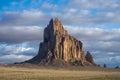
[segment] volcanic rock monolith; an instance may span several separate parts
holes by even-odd
[[[49,23],[45,29],[44,30],[43,42],[40,43],[39,50],[37,55],[31,59],[27,61],[24,62],[26,62],[36,64],[49,64],[60,63],[60,62],[64,63],[68,63],[74,65],[92,65],[92,62],[94,61],[89,60],[91,61],[85,60],[88,58],[85,58],[84,53],[83,45],[81,41],[78,40],[72,36],[68,34],[68,33],[64,28],[62,24],[58,19],[59,18],[54,18],[56,19],[51,19]]]

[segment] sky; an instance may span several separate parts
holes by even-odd
[[[59,18],[63,25],[70,35],[74,36],[79,40],[83,42],[85,54],[88,51],[90,51],[96,63],[101,65],[106,64],[110,67],[120,66],[120,14],[120,0],[0,0],[0,62],[1,64],[6,63],[11,63],[24,61],[30,59],[36,55],[38,51],[39,45],[39,43],[43,41],[43,32],[44,28],[48,25],[50,19],[53,18]]]

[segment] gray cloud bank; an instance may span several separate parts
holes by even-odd
[[[0,32],[0,42],[6,42],[10,43],[8,42],[13,43],[24,42],[31,41],[42,40],[43,32],[43,28],[35,26],[26,27],[28,26],[22,27],[24,26],[20,27],[22,26],[18,26],[16,27],[1,27]]]

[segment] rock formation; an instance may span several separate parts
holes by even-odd
[[[94,65],[96,65],[90,52],[88,50],[87,53],[85,57],[88,62]]]
[[[39,51],[37,55],[33,58],[25,62],[37,64],[41,63],[45,64],[44,63],[52,64],[50,63],[55,63],[56,61],[58,62],[62,62],[79,65],[92,65],[93,60],[89,59],[91,60],[89,62],[88,58],[85,58],[84,53],[83,46],[82,42],[77,40],[77,39],[72,36],[69,35],[67,31],[63,28],[63,26],[60,21],[56,18],[57,19],[51,19],[49,23],[45,29],[44,30],[43,42],[40,43]]]

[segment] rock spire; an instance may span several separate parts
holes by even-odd
[[[62,62],[79,65],[87,65],[92,64],[93,60],[87,61],[89,60],[85,60],[89,58],[85,58],[84,53],[83,46],[82,42],[78,40],[72,36],[68,34],[68,33],[64,28],[61,22],[58,18],[54,18],[56,19],[51,19],[49,23],[45,29],[44,30],[43,42],[40,43],[40,45],[39,50],[37,55],[31,59],[25,62],[37,64],[43,63],[44,64],[48,63],[47,64],[55,63],[57,61]]]

